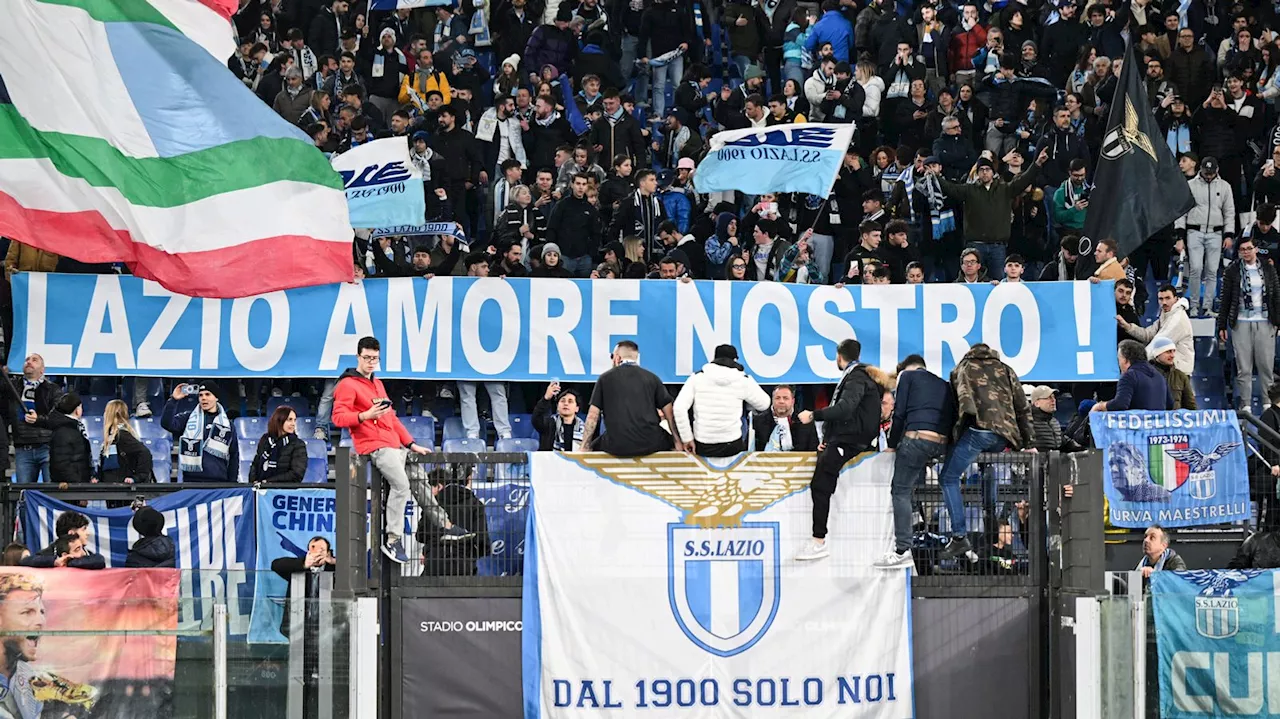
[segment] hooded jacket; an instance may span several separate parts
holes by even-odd
[[[701,371],[689,377],[681,389],[673,404],[675,419],[681,437],[693,437],[696,443],[719,444],[737,441],[743,437],[742,419],[744,402],[755,412],[765,411],[771,406],[769,395],[732,360],[716,360],[705,365]],[[689,409],[693,410],[693,422],[691,427],[689,417]]]
[[[92,450],[80,421],[55,410],[45,419],[40,419],[36,423],[52,431],[49,447],[49,460],[50,478],[53,483],[88,483],[92,477]]]
[[[993,432],[1001,437],[1016,451],[1028,446],[1034,435],[1028,403],[1017,376],[988,345],[982,343],[973,345],[951,374],[951,384],[956,394],[958,419],[952,434],[953,441],[958,441],[966,429],[971,427]]]
[[[413,438],[392,412],[381,417],[364,421],[359,420],[359,414],[373,408],[374,399],[390,398],[381,381],[375,377],[364,377],[354,368],[348,368],[340,377],[334,391],[332,419],[334,425],[349,430],[357,453],[364,455],[383,448],[403,448],[413,443]]]
[[[172,538],[162,534],[157,536],[143,537],[137,540],[127,553],[125,568],[176,568],[175,546]]]

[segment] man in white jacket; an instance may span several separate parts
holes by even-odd
[[[677,396],[673,408],[676,423],[681,437],[691,437],[686,443],[686,450],[707,457],[728,457],[746,451],[742,421],[745,402],[753,411],[762,412],[770,407],[770,398],[753,378],[748,377],[738,363],[738,351],[731,345],[718,345],[715,350],[713,360],[688,379]],[[693,409],[693,423],[690,427],[690,409]]]
[[[1117,315],[1117,320],[1129,336],[1147,345],[1157,336],[1165,336],[1176,344],[1174,367],[1190,376],[1194,371],[1194,335],[1187,309],[1188,304],[1186,298],[1179,298],[1174,287],[1167,284],[1159,288],[1157,297],[1162,313],[1155,323],[1147,327],[1143,327],[1127,322]]]

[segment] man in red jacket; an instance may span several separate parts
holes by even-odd
[[[406,506],[411,494],[405,463],[408,450],[424,456],[432,450],[414,443],[410,434],[398,420],[383,384],[372,375],[380,360],[380,344],[375,337],[364,337],[359,341],[357,349],[358,367],[344,371],[334,389],[333,424],[350,430],[356,452],[369,457],[390,488],[387,502],[385,527],[386,541],[381,550],[393,561],[403,564],[408,560],[400,535],[404,527]],[[431,493],[426,492],[418,498],[424,520],[443,529],[441,541],[452,542],[472,538],[475,534],[452,524]]]

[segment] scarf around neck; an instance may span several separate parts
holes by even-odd
[[[218,402],[211,428],[206,439],[206,413],[197,406],[188,417],[184,431],[180,438],[180,468],[185,472],[201,472],[203,465],[203,459],[206,452],[211,456],[225,461],[229,456],[230,442],[233,441],[232,428],[224,408]]]

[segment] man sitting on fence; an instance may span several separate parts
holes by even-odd
[[[357,367],[346,370],[341,376],[334,393],[333,424],[350,431],[356,452],[368,456],[389,487],[386,509],[385,526],[386,541],[381,550],[393,561],[403,564],[409,560],[402,542],[406,505],[412,493],[405,467],[408,450],[423,456],[431,451],[416,444],[395,415],[393,405],[381,381],[373,376],[380,359],[380,344],[375,337],[363,337],[357,345]],[[453,525],[430,493],[423,493],[418,499],[423,516],[442,529],[444,541],[458,541],[474,537],[475,533]]]

